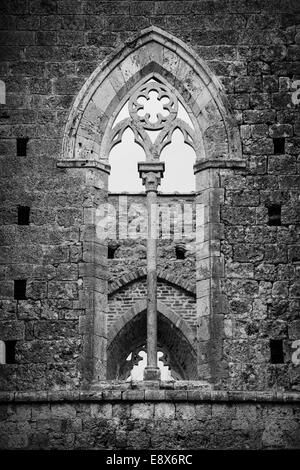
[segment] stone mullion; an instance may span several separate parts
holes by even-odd
[[[142,162],[138,164],[138,170],[145,186],[147,197],[148,225],[147,248],[147,366],[144,371],[144,380],[156,380],[160,379],[160,370],[157,363],[157,271],[157,237],[158,233],[157,228],[157,213],[156,209],[157,199],[157,190],[164,172],[164,162],[149,161],[147,162]]]
[[[147,198],[148,222],[147,254],[147,369],[157,369],[158,365],[157,364],[157,274],[156,270],[157,262],[157,246],[156,233],[152,233],[156,219],[153,222],[153,216],[155,217],[153,209],[157,203],[157,195],[156,191],[147,191]]]

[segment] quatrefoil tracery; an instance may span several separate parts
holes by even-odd
[[[152,81],[144,84],[131,96],[128,102],[129,117],[124,119],[115,125],[111,131],[110,146],[109,151],[116,145],[122,141],[123,135],[126,129],[130,128],[133,132],[134,136],[134,141],[144,149],[147,161],[159,160],[160,155],[165,146],[171,143],[173,131],[178,128],[182,133],[184,138],[184,142],[193,148],[197,155],[197,149],[195,133],[188,123],[178,117],[178,99],[165,85]],[[156,93],[156,99],[160,106],[160,112],[155,111],[147,112],[144,105],[151,100],[151,93]],[[158,134],[153,143],[150,138],[149,134],[154,131]]]

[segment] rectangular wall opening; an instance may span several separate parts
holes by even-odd
[[[186,252],[185,248],[179,245],[178,247],[178,244],[175,248],[176,257],[178,260],[182,260],[185,259]]]
[[[271,339],[270,342],[271,364],[279,364],[284,363],[283,340],[279,339]]]
[[[108,245],[108,259],[114,259],[116,256],[117,249],[119,248],[119,244],[115,243],[111,243],[109,244]]]
[[[17,138],[17,156],[27,156],[27,148],[28,140],[30,140],[26,137],[27,138]]]
[[[30,207],[26,206],[18,206],[18,225],[29,225],[30,209]]]
[[[14,283],[14,299],[17,300],[25,300],[26,298],[26,285],[27,281],[25,280],[15,280]]]
[[[273,226],[281,226],[281,205],[277,204],[274,204],[268,207],[268,225]]]
[[[284,138],[280,137],[282,138],[273,138],[274,152],[274,154],[284,154],[285,152],[285,138]]]
[[[5,341],[6,357],[6,364],[15,364],[16,362],[16,341],[14,340],[8,340],[10,341]]]

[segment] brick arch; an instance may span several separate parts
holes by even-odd
[[[186,380],[197,380],[197,354],[195,346],[196,340],[189,327],[176,313],[162,303],[158,301],[158,334],[158,348],[166,352],[169,357],[169,367],[174,371],[176,376]],[[131,352],[136,351],[143,347],[146,342],[146,316],[147,304],[146,299],[138,302],[116,321],[108,334],[107,360],[108,358],[107,379],[125,379],[128,367],[128,363],[126,359]]]
[[[184,43],[172,35],[156,27],[151,27],[142,31],[139,37],[118,50],[98,67],[86,82],[74,101],[65,130],[62,149],[62,159],[77,160],[90,160],[107,163],[105,129],[109,129],[115,117],[134,88],[149,77],[156,74],[172,88],[175,93],[179,93],[195,126],[199,139],[203,138],[203,153],[200,159],[209,160],[223,157],[234,159],[240,155],[241,149],[238,128],[229,110],[223,89],[217,78],[202,59]]]
[[[108,347],[124,326],[126,324],[132,320],[136,315],[143,311],[147,310],[147,304],[146,300],[139,301],[131,308],[116,321],[108,333]],[[179,329],[189,342],[193,346],[195,338],[190,328],[184,320],[175,312],[170,308],[163,304],[162,302],[158,301],[157,304],[157,310],[163,315],[175,326]]]
[[[140,279],[147,276],[147,271],[146,266],[145,268],[141,268],[134,270],[127,274],[120,277],[118,280],[111,283],[108,289],[108,296],[114,293],[118,290],[126,286],[127,284],[135,282]],[[157,274],[158,280],[161,280],[171,284],[184,290],[195,297],[195,286],[191,285],[190,281],[183,281],[176,276],[171,274],[167,274],[162,270],[158,269]]]

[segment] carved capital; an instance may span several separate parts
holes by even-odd
[[[146,192],[151,191],[157,191],[159,185],[164,172],[165,166],[164,162],[139,162],[138,165],[138,170],[143,182],[143,185],[145,185]]]

